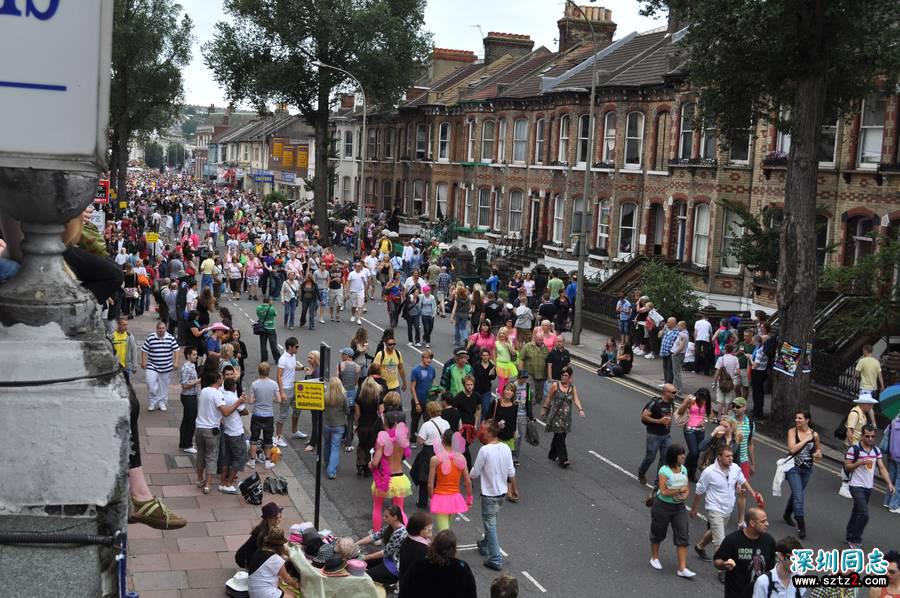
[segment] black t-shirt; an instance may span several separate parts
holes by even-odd
[[[755,540],[749,539],[741,529],[727,535],[716,552],[714,558],[724,560],[733,559],[736,565],[732,571],[726,572],[725,581],[725,598],[742,598],[747,588],[752,585],[759,576],[763,575],[775,565],[775,539],[766,532]]]
[[[469,424],[474,426],[476,410],[480,404],[480,399],[474,391],[468,398],[463,390],[454,397],[454,406],[459,410],[461,422],[465,424]]]
[[[504,441],[513,439],[515,435],[518,408],[515,403],[507,407],[498,404],[497,400],[493,400],[487,413],[482,415],[485,417],[494,419],[498,424],[503,423],[498,436],[499,440]]]
[[[452,406],[448,406],[443,409],[440,416],[447,421],[452,431],[459,431],[461,418],[461,414],[457,408]]]
[[[655,398],[646,404],[644,409],[650,411],[650,418],[659,419],[667,415],[671,416],[673,412],[673,404],[660,398]],[[645,424],[648,433],[654,435],[663,436],[670,433],[670,426],[666,426],[662,424],[652,423],[650,424]]]
[[[497,327],[502,325],[502,318],[503,306],[497,301],[491,301],[484,305],[483,311],[486,318],[490,320],[492,324],[492,327]]]
[[[496,379],[496,371],[492,362],[489,362],[487,368],[484,367],[480,359],[472,365],[474,380],[475,378],[475,393],[481,393],[490,392],[492,385],[492,380]]]
[[[538,315],[540,320],[544,320],[555,321],[558,310],[554,303],[541,303],[538,308]]]
[[[561,370],[570,363],[570,355],[569,351],[565,349],[559,350],[554,347],[548,354],[544,362],[551,365],[551,379],[555,380],[559,380],[561,376]]]

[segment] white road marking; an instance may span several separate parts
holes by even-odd
[[[362,318],[365,322],[383,332],[386,329],[376,324],[367,318]],[[404,348],[408,348],[415,351],[420,354],[424,351],[415,347],[409,346],[408,344],[403,346]],[[444,366],[444,362],[440,361],[433,357],[432,363],[442,367]],[[400,345],[398,340],[397,348],[399,349],[401,345]]]
[[[471,522],[471,520],[463,514],[461,513],[459,513],[459,518],[466,522]]]
[[[522,575],[534,584],[540,592],[545,593],[548,591],[539,583],[538,583],[536,579],[526,571],[522,571]]]
[[[402,462],[405,467],[410,470],[411,470],[411,467],[409,463],[405,458]]]

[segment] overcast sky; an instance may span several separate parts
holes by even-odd
[[[433,33],[435,47],[470,50],[483,57],[482,36],[477,27],[485,34],[495,31],[530,35],[535,42],[535,48],[543,46],[555,51],[557,47],[557,20],[562,17],[565,2],[558,0],[429,0],[425,16],[425,28]],[[203,63],[199,45],[211,38],[215,22],[224,18],[221,0],[179,0],[194,22],[195,41],[192,62],[185,72],[186,101],[190,104],[225,106],[224,95]],[[664,21],[641,17],[638,13],[641,4],[639,0],[601,0],[596,3],[612,10],[613,21],[617,23],[616,39],[634,31],[644,31],[664,25]],[[589,4],[584,0],[580,4]]]

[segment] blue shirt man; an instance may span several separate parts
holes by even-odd
[[[490,292],[496,293],[499,287],[500,281],[499,277],[495,271],[485,282],[487,289]]]
[[[414,399],[424,407],[428,400],[429,391],[433,385],[437,373],[431,363],[433,356],[431,351],[425,350],[422,355],[422,362],[412,370],[411,377],[412,387],[414,391]]]

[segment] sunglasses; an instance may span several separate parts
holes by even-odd
[[[396,342],[389,342],[391,343],[386,343],[386,346],[395,346],[396,344]]]

